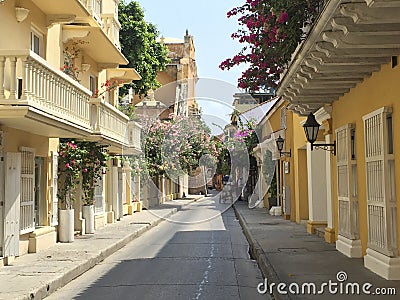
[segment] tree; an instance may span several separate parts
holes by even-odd
[[[142,134],[142,147],[144,151],[147,170],[150,176],[162,175],[166,173],[170,176],[177,176],[189,173],[197,168],[200,164],[208,166],[215,164],[218,156],[218,152],[215,144],[210,135],[210,130],[202,120],[194,117],[179,116],[166,120],[152,119],[145,116],[141,116]]]
[[[144,20],[144,12],[138,3],[134,1],[127,4],[120,0],[119,5],[119,22],[121,23],[120,38],[122,52],[129,61],[128,67],[135,68],[143,79],[126,85],[120,90],[125,95],[128,88],[132,87],[135,93],[141,95],[146,94],[149,90],[158,88],[161,85],[156,81],[157,71],[164,70],[169,60],[167,56],[168,52],[167,47],[156,41],[159,33],[155,25]]]
[[[233,33],[231,37],[244,44],[243,48],[237,55],[222,62],[219,67],[223,70],[228,70],[232,67],[242,64],[249,64],[248,69],[244,71],[238,81],[238,86],[250,92],[277,86],[280,77],[297,46],[305,36],[305,28],[312,25],[318,12],[320,11],[323,0],[246,0],[246,3],[239,7],[234,8],[227,13],[227,17],[239,16],[238,23],[240,27],[237,32]]]

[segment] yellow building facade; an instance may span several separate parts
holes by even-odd
[[[0,29],[0,238],[0,260],[6,264],[15,257],[30,252],[37,252],[56,243],[58,236],[58,207],[61,199],[57,199],[57,155],[59,138],[92,141],[107,146],[111,154],[131,154],[140,152],[140,126],[133,122],[118,110],[118,88],[108,91],[101,88],[107,80],[120,84],[141,78],[134,69],[123,69],[118,66],[127,64],[119,43],[118,1],[110,0],[27,1],[7,0],[0,5],[0,18],[2,22]],[[110,164],[109,171],[96,191],[96,205],[95,210],[97,227],[120,218],[126,205],[130,203],[130,171],[117,160]],[[75,230],[84,232],[82,225],[81,204],[79,200],[75,202]]]
[[[299,45],[276,93],[288,103],[287,108],[298,116],[293,118],[294,177],[296,221],[307,219],[307,229],[312,234],[319,226],[324,228],[326,241],[336,243],[337,250],[349,257],[363,257],[365,267],[387,279],[400,281],[400,261],[399,252],[400,240],[399,189],[400,167],[396,159],[400,145],[400,138],[396,132],[400,122],[398,114],[400,91],[398,85],[399,76],[398,56],[400,52],[400,45],[397,41],[398,37],[390,30],[399,20],[393,16],[400,14],[400,1],[368,1],[357,3],[332,0],[326,2],[324,9],[303,43]],[[310,118],[314,118],[321,125],[317,139],[314,143],[307,142],[302,125],[307,125]]]

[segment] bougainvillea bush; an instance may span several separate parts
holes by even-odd
[[[165,120],[153,119],[144,116],[140,116],[143,131],[142,138],[142,149],[144,149],[146,168],[149,176],[153,176],[167,174],[171,177],[186,174],[195,169],[199,166],[201,160],[203,165],[210,165],[215,164],[218,153],[216,146],[210,136],[210,131],[203,121],[195,117],[189,117],[179,116]]]
[[[218,174],[230,174],[232,167],[244,167],[248,165],[253,154],[253,149],[259,142],[259,132],[254,119],[246,120],[242,121],[239,117],[239,113],[235,110],[233,114],[237,115],[238,122],[236,130],[233,135],[234,136],[225,135],[217,145],[219,155],[219,159],[217,171]]]
[[[58,155],[59,153],[58,168],[58,198],[61,202],[64,209],[71,209],[77,187],[81,184],[83,193],[83,205],[90,205],[94,204],[94,188],[98,185],[107,166],[106,161],[110,158],[104,146],[99,145],[94,142],[77,141],[66,139],[61,139],[60,141]]]
[[[234,8],[226,14],[228,18],[235,16],[238,17],[238,22],[239,28],[237,32],[233,33],[231,37],[243,44],[243,48],[238,54],[231,58],[227,59],[220,64],[220,68],[224,70],[228,70],[233,67],[242,64],[249,65],[238,80],[238,86],[250,92],[271,87],[276,87],[279,81],[280,74],[284,71],[290,59],[292,54],[305,35],[305,28],[312,25],[324,2],[323,0],[246,0],[246,3],[241,6]]]

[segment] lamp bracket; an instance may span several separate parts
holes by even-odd
[[[281,156],[286,156],[291,157],[291,149],[289,149],[289,152],[286,152],[280,151],[280,156],[283,157]]]
[[[326,151],[330,151],[335,157],[336,155],[336,142],[335,142],[331,144],[322,143],[316,144],[312,143],[311,146],[311,152],[314,149],[321,149]]]

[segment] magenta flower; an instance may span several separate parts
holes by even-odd
[[[282,12],[278,20],[278,23],[282,24],[283,23],[287,22],[289,18],[288,14],[286,12]]]

